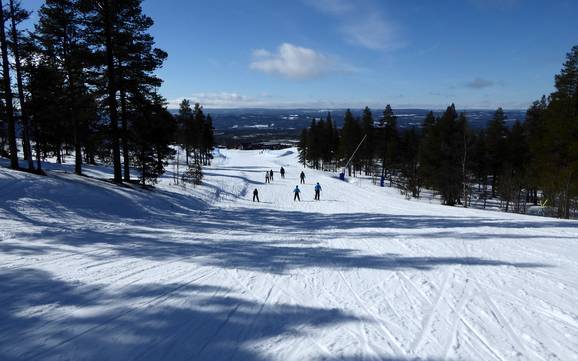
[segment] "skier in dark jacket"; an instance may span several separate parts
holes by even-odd
[[[274,175],[274,174],[273,170],[270,170],[270,180],[273,181]]]
[[[285,171],[284,167],[281,167],[280,170],[281,178],[283,178],[284,180],[285,176]]]
[[[296,186],[293,192],[294,192],[294,201],[296,200],[300,201],[300,192],[301,192],[298,186]]]
[[[317,200],[320,200],[320,192],[322,189],[319,183],[317,181],[317,185],[316,183],[314,190],[315,188],[315,198],[313,199]]]
[[[302,171],[300,175],[300,178],[301,184],[305,184],[305,173]]]
[[[260,202],[258,192],[259,191],[255,188],[253,192],[253,201],[254,203],[256,199],[257,202]]]

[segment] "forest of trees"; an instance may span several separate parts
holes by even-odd
[[[319,169],[338,171],[344,166],[349,175],[360,173],[383,178],[409,196],[419,197],[423,187],[439,194],[444,204],[468,206],[475,195],[485,205],[489,198],[499,198],[505,211],[525,212],[527,204],[541,204],[561,218],[567,218],[576,213],[578,205],[578,45],[568,53],[561,72],[555,77],[555,91],[532,104],[527,111],[525,121],[507,125],[504,111],[499,107],[485,129],[475,131],[469,127],[467,114],[458,112],[453,104],[437,117],[432,111],[426,116],[420,128],[399,129],[394,112],[388,104],[381,116],[375,117],[369,108],[364,109],[361,118],[356,119],[349,110],[345,113],[343,129],[337,129],[329,113],[326,118],[314,119],[308,129],[303,130],[299,143],[300,160],[304,165]],[[352,161],[347,163],[354,153]]]
[[[64,155],[75,154],[75,173],[82,174],[82,165],[100,162],[113,165],[113,181],[118,184],[131,181],[131,170],[135,170],[141,184],[154,183],[165,170],[166,162],[175,154],[173,145],[180,144],[187,148],[187,155],[192,154],[193,164],[209,164],[213,142],[213,130],[210,116],[205,116],[199,103],[192,110],[188,102],[182,104],[180,113],[176,118],[166,109],[166,100],[157,92],[162,82],[155,74],[167,57],[167,53],[155,47],[154,38],[148,33],[154,21],[142,12],[141,0],[46,0],[38,12],[38,20],[31,32],[21,29],[22,23],[31,16],[18,0],[0,0],[0,41],[2,57],[2,81],[0,109],[0,155],[9,158],[11,168],[20,169],[17,149],[21,148],[26,165],[24,170],[42,173],[42,161],[49,156],[62,163]]]

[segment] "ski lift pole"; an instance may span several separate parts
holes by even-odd
[[[365,134],[365,135],[353,153],[344,167],[344,169],[347,169],[348,165],[349,165],[360,148],[363,143],[366,139],[367,138],[367,134]]]

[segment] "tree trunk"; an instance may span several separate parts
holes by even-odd
[[[40,136],[40,132],[38,128],[39,127],[35,127],[36,139],[36,154],[37,168],[37,172],[40,173],[41,173],[42,169],[41,162],[41,155]]]
[[[113,181],[116,183],[122,183],[122,173],[120,155],[120,149],[118,129],[118,115],[116,93],[116,80],[113,47],[112,36],[113,32],[112,15],[110,9],[110,0],[103,0],[103,12],[105,32],[106,59],[107,65],[108,89],[108,100],[112,141],[112,146],[114,173]]]
[[[572,173],[570,173],[567,177],[567,179],[564,191],[565,194],[563,208],[563,216],[566,220],[570,218],[570,184],[572,177]]]
[[[67,71],[69,80],[69,90],[70,112],[71,122],[73,125],[73,136],[75,155],[75,174],[82,175],[82,150],[80,136],[80,126],[77,114],[76,113],[77,109],[76,105],[75,82],[73,71],[69,68]]]
[[[34,168],[30,143],[30,123],[27,115],[25,101],[23,86],[20,55],[18,33],[17,33],[15,17],[12,15],[11,22],[12,42],[14,57],[18,91],[23,129],[23,140],[22,138],[23,146],[24,156],[27,161],[29,170],[33,170]],[[15,13],[14,5],[14,1],[10,0],[10,5],[11,13]]]
[[[496,172],[494,172],[494,174],[492,176],[492,185],[491,183],[492,189],[492,198],[495,198],[496,179]]]
[[[122,145],[123,161],[124,181],[130,182],[130,157],[128,143],[128,118],[126,102],[126,92],[123,85],[120,92],[121,98],[121,115],[122,137]]]
[[[465,129],[464,132],[464,139],[463,137],[464,144],[464,148],[462,162],[462,166],[463,186],[463,190],[464,204],[464,208],[468,208],[468,202],[467,195],[468,197],[467,180],[467,154],[468,156],[467,149],[467,139]]]
[[[13,97],[10,78],[10,69],[8,57],[8,51],[7,42],[4,25],[5,23],[5,15],[2,0],[0,0],[0,47],[2,54],[3,78],[4,95],[7,119],[8,123],[8,138],[10,154],[10,165],[12,169],[19,169],[16,138],[15,122],[13,104]]]

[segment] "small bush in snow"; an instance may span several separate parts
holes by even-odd
[[[189,166],[187,170],[182,176],[182,182],[186,184],[189,183],[189,184],[198,185],[202,184],[202,180],[203,176],[202,169],[201,165],[198,163],[194,163]]]

